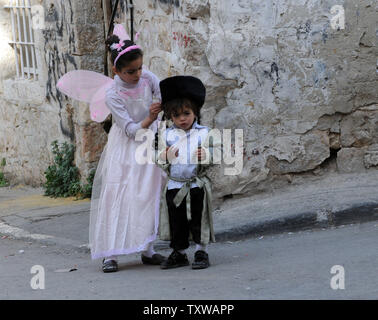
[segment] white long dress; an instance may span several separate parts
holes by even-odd
[[[145,250],[148,244],[156,239],[158,230],[160,193],[165,175],[162,170],[153,164],[139,164],[135,159],[135,151],[142,142],[135,141],[135,133],[141,127],[141,123],[148,115],[153,95],[160,97],[159,82],[158,78],[148,70],[143,70],[141,78],[137,85],[130,85],[116,76],[113,85],[106,91],[106,102],[115,121],[109,133],[107,142],[99,162],[93,184],[91,206],[89,236],[89,242],[92,260],[115,255],[128,254]],[[149,127],[155,131],[157,127],[157,120]]]

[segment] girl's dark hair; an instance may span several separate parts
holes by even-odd
[[[190,108],[196,116],[198,125],[200,122],[200,109],[196,103],[195,103],[191,100],[187,98],[176,98],[178,99],[171,100],[163,104],[162,107],[164,111],[164,115],[165,115],[167,119],[172,119],[172,115],[178,114],[179,113],[183,110],[184,106]]]
[[[141,57],[143,57],[143,53],[141,49],[134,49],[122,55],[117,61],[117,65],[115,66],[118,71],[120,71],[125,67],[131,62]],[[122,50],[118,51],[117,49],[111,50],[111,46],[116,43],[119,43],[120,41],[119,37],[116,35],[110,35],[105,42],[106,45],[111,54],[111,60],[114,66],[114,62],[120,52],[130,46],[135,45],[131,40],[125,40],[123,45]]]

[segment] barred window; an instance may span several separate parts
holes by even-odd
[[[9,4],[4,7],[10,11],[10,15],[12,28],[12,34],[13,40],[9,43],[14,49],[16,65],[17,77],[23,79],[32,79],[37,80],[38,76],[38,71],[33,30],[32,9],[30,0],[9,0]]]

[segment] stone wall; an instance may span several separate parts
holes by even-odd
[[[378,161],[378,93],[376,28],[377,2],[373,0],[228,0],[135,0],[134,29],[140,32],[138,43],[143,46],[145,53],[145,65],[162,79],[168,76],[180,74],[194,75],[202,79],[207,88],[207,100],[202,112],[202,123],[217,128],[244,129],[243,171],[235,176],[225,176],[223,165],[215,167],[211,173],[217,199],[237,194],[241,196],[285,186],[288,183],[305,183],[304,179],[329,173],[360,172],[377,169]],[[46,11],[46,28],[39,33],[38,47],[43,71],[41,79],[31,86],[12,81],[12,52],[2,53],[0,61],[6,72],[0,76],[0,107],[1,118],[0,157],[6,157],[8,175],[26,183],[37,184],[43,180],[42,174],[51,160],[49,145],[53,139],[73,141],[78,147],[76,160],[83,173],[95,165],[106,139],[100,126],[90,121],[86,107],[63,97],[55,89],[56,80],[67,71],[80,68],[103,72],[103,29],[101,1],[82,1],[44,0],[43,5]],[[331,24],[336,14],[331,12],[334,5],[341,5],[345,11],[345,28],[336,28]],[[130,26],[129,13],[123,0],[117,20]],[[1,37],[9,32],[9,25],[1,23]],[[0,10],[1,21],[7,16]]]
[[[96,166],[99,156],[106,141],[106,136],[101,126],[90,121],[87,105],[72,101],[57,91],[56,84],[60,76],[73,69],[90,69],[102,73],[104,69],[104,36],[103,13],[100,1],[74,1],[56,0],[32,1],[32,5],[42,5],[44,13],[43,17],[44,25],[34,29],[37,62],[40,73],[38,79],[22,80],[16,78],[14,50],[7,44],[12,38],[9,11],[2,9],[4,5],[10,3],[6,0],[0,0],[1,36],[1,44],[7,51],[1,51],[0,61],[2,72],[0,78],[0,159],[5,158],[7,163],[5,170],[6,178],[13,184],[20,183],[39,186],[45,181],[44,172],[53,161],[51,150],[51,142],[55,140],[62,142],[66,141],[76,145],[76,164],[81,171],[83,180],[87,177],[89,170]]]
[[[205,0],[163,1],[141,0],[135,2],[135,30],[141,32],[139,43],[145,48],[145,64],[162,78],[178,74],[194,75],[202,79],[207,88],[207,100],[202,113],[202,123],[217,128],[244,129],[244,164],[242,174],[235,176],[225,176],[222,166],[215,168],[212,174],[217,197],[250,194],[300,181],[306,176],[322,175],[327,172],[361,172],[367,170],[375,170],[378,163],[378,92],[376,31],[377,1],[353,0],[338,1],[298,0],[263,1],[259,0]],[[334,27],[333,20],[337,14],[331,10],[334,5],[341,5],[345,12],[345,27]]]

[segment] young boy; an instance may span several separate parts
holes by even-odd
[[[173,125],[159,136],[159,150],[157,160],[158,165],[166,171],[168,178],[162,197],[160,213],[159,233],[162,240],[170,240],[170,246],[173,250],[169,257],[161,265],[162,270],[190,265],[185,251],[189,246],[190,237],[196,243],[196,249],[192,269],[205,269],[210,265],[207,250],[207,243],[215,241],[212,223],[211,194],[211,184],[204,171],[205,167],[204,162],[209,164],[210,157],[208,139],[209,128],[199,125],[200,110],[205,100],[206,91],[204,85],[199,79],[189,76],[174,76],[160,82],[160,87],[162,99],[162,105],[166,118],[173,121]]]

